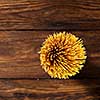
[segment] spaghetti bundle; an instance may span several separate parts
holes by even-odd
[[[43,42],[43,46],[41,47],[40,54],[40,59],[42,67],[44,70],[46,72],[53,78],[65,79],[71,77],[69,76],[74,76],[77,72],[78,74],[80,69],[81,70],[84,65],[83,64],[85,63],[86,55],[85,46],[84,48],[82,39],[80,39],[74,35],[73,35],[70,33],[62,32],[58,32],[60,33],[54,33],[53,35],[49,35],[47,39]]]

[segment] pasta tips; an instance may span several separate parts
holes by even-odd
[[[41,47],[40,54],[40,59],[42,67],[44,70],[46,72],[53,78],[65,79],[75,75],[75,74],[79,73],[79,70],[81,70],[83,66],[84,62],[85,64],[86,55],[85,46],[84,48],[82,39],[80,39],[74,35],[73,35],[70,33],[62,32],[58,32],[60,33],[54,33],[53,35],[49,35],[47,39],[43,42],[43,46]]]

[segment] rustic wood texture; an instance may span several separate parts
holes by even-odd
[[[100,84],[100,80],[98,81],[94,79],[90,80],[52,80],[48,79],[50,80],[5,80],[0,80],[0,100],[100,100]]]
[[[53,30],[62,30],[60,29],[69,30],[100,30],[100,0],[79,0],[0,0],[0,30],[33,30],[31,29],[39,30],[43,29],[48,30],[52,29]]]
[[[27,32],[19,31],[12,31],[8,32],[1,31],[0,34],[0,78],[49,78],[49,76],[43,71],[41,66],[40,65],[39,55],[38,52],[40,51],[40,47],[41,47],[43,42],[47,37],[48,35],[53,33],[53,31],[33,31],[25,31]],[[97,31],[93,32],[71,32],[77,36],[82,38],[87,51],[87,57],[88,55],[87,61],[84,68],[83,69],[80,74],[75,77],[77,78],[81,78],[79,77],[88,78],[96,78],[96,77],[100,78],[100,44],[99,39],[100,41],[100,35],[99,33],[100,31]]]
[[[100,100],[100,0],[0,0],[0,100]],[[86,48],[88,57],[85,66],[80,73],[68,80],[64,80],[52,79],[43,71],[40,65],[39,54],[36,52],[40,51],[40,47],[41,47],[43,42],[47,36],[56,31],[67,31],[72,33],[84,40],[84,44]]]

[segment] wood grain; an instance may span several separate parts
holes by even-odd
[[[0,0],[0,100],[100,100],[100,0],[45,0]],[[48,35],[56,31],[65,31],[65,30],[71,32],[84,40],[84,44],[86,48],[88,58],[87,59],[85,66],[81,72],[69,80],[65,80],[51,79],[42,69],[40,65],[39,54],[36,52],[40,51],[40,47],[41,47],[43,42]]]
[[[53,31],[0,31],[0,78],[50,78],[42,69],[40,65],[40,63],[38,51],[40,51],[40,47],[41,47],[43,42],[47,37],[48,35],[53,33]],[[87,53],[88,58],[87,59],[85,66],[81,72],[74,77],[75,78],[100,78],[100,31],[96,31],[80,32],[82,31],[75,32],[73,31],[72,33],[79,37],[83,39],[85,47],[86,47]]]
[[[49,80],[51,79],[47,80],[47,79],[45,80],[0,80],[0,100],[84,100],[100,100],[100,80],[91,79],[89,80]]]
[[[95,0],[95,3],[94,0],[56,0],[0,0],[0,30],[100,30],[100,0]]]

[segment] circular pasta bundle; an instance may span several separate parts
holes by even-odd
[[[53,78],[65,79],[71,77],[69,76],[74,76],[77,72],[78,74],[80,69],[81,71],[81,69],[84,65],[83,64],[85,63],[86,55],[85,46],[84,48],[82,39],[80,39],[74,35],[73,35],[70,33],[62,32],[58,32],[60,33],[54,33],[53,35],[49,35],[47,39],[43,42],[43,46],[41,47],[40,54],[40,59],[42,67],[44,70],[46,72]]]

